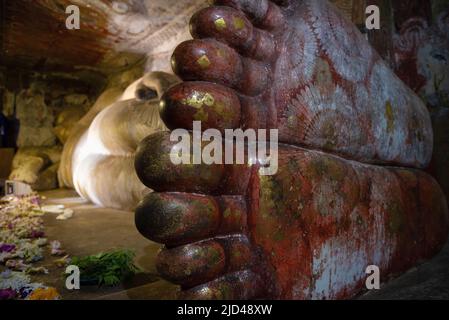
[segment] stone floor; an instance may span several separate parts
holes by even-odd
[[[46,233],[50,240],[59,240],[70,255],[88,255],[115,248],[129,248],[136,251],[136,263],[145,273],[122,286],[115,288],[82,287],[80,291],[69,291],[63,287],[64,283],[61,273],[61,269],[51,270],[50,275],[42,276],[40,280],[59,289],[64,299],[173,299],[179,288],[159,278],[155,269],[154,262],[160,246],[142,237],[137,231],[134,225],[134,213],[95,207],[79,198],[73,191],[63,190],[56,190],[41,194],[47,198],[46,202],[53,204],[63,204],[67,207],[74,209],[75,213],[72,219],[65,221],[56,221],[56,215],[49,214],[45,216]],[[384,284],[381,290],[368,292],[358,299],[449,299],[449,243],[440,254],[432,260],[413,269],[399,278]]]
[[[80,291],[70,291],[65,288],[60,269],[50,269],[50,274],[39,278],[42,282],[56,287],[65,299],[173,299],[177,290],[176,286],[160,279],[157,275],[154,261],[160,246],[146,239],[139,234],[134,225],[134,214],[130,212],[101,208],[95,206],[79,198],[72,190],[56,190],[42,193],[46,199],[45,204],[63,204],[67,208],[71,208],[75,212],[73,218],[65,221],[56,220],[56,215],[48,214],[44,216],[45,231],[49,240],[58,240],[62,243],[62,247],[72,256],[82,256],[94,254],[116,248],[125,248],[134,250],[136,254],[136,265],[143,270],[143,274],[138,276],[119,287],[115,288],[82,287]],[[44,261],[44,264],[55,259],[50,257]]]

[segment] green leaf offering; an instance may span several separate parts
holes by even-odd
[[[135,274],[140,271],[134,264],[135,253],[130,250],[124,250],[120,249],[112,252],[98,254],[84,257],[76,257],[72,258],[71,264],[79,267],[81,276],[81,282],[95,283],[99,285],[114,286],[119,284],[128,277]]]

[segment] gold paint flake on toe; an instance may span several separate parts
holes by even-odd
[[[226,58],[226,54],[224,50],[220,49],[218,49],[217,52],[217,56],[219,56],[221,58]]]
[[[386,107],[385,113],[387,120],[387,130],[388,132],[392,132],[394,129],[394,114],[392,105],[390,101],[387,101],[386,104],[385,109]]]
[[[191,96],[187,98],[182,100],[182,103],[191,107],[198,109],[205,105],[210,107],[214,105],[215,101],[214,97],[209,93],[205,93],[196,91],[194,91]]]
[[[214,21],[214,25],[215,24],[217,30],[221,31],[225,29],[226,29],[227,25],[225,20],[223,18],[219,18]]]
[[[208,113],[205,111],[206,110],[202,108],[198,110],[194,116],[194,120],[196,121],[207,122],[209,117]]]
[[[200,57],[197,61],[198,64],[201,68],[205,69],[209,67],[211,63],[209,59],[206,55],[204,55]]]
[[[240,30],[244,28],[245,27],[245,23],[244,20],[238,17],[234,17],[233,22],[234,28],[238,30]]]

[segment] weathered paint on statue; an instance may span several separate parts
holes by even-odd
[[[175,166],[170,161],[169,155],[172,144],[169,133],[160,133],[144,139],[136,158],[137,172],[146,185],[158,191],[168,191],[148,195],[136,210],[136,225],[143,235],[154,241],[166,244],[168,248],[158,256],[158,270],[166,279],[183,286],[187,298],[247,299],[251,298],[314,299],[350,298],[364,288],[366,267],[373,264],[380,267],[382,277],[403,272],[419,261],[431,257],[439,251],[447,238],[448,227],[447,204],[437,183],[428,175],[418,170],[373,166],[347,160],[319,152],[284,145],[280,147],[278,173],[273,176],[260,176],[257,169],[246,166]],[[163,176],[160,172],[164,172],[167,183],[164,187],[156,178]],[[199,195],[197,189],[207,195]]]
[[[383,278],[400,273],[437,253],[448,238],[449,222],[447,203],[439,186],[430,176],[416,169],[384,167],[364,163],[392,164],[420,168],[426,167],[431,159],[433,140],[430,117],[423,102],[388,68],[354,26],[326,1],[215,0],[218,6],[202,10],[192,18],[191,31],[196,39],[180,44],[173,54],[173,70],[186,82],[171,88],[163,98],[162,118],[169,129],[184,128],[191,129],[193,120],[202,121],[202,127],[223,130],[231,128],[278,128],[282,144],[279,149],[279,170],[274,176],[260,176],[257,167],[245,165],[175,165],[170,161],[171,143],[167,132],[155,134],[141,142],[136,155],[136,171],[142,182],[157,192],[147,196],[136,211],[136,224],[140,232],[148,238],[167,245],[158,257],[158,269],[165,278],[182,286],[184,298],[215,298],[238,299],[264,298],[305,299],[351,298],[363,288],[366,268],[373,264],[379,265]]]
[[[237,89],[244,95],[241,99],[242,106],[234,106],[236,113],[241,113],[241,126],[245,128],[278,128],[281,142],[310,146],[364,162],[389,163],[424,168],[430,162],[433,144],[430,118],[425,106],[419,98],[396,77],[356,28],[349,22],[331,5],[324,1],[292,2],[290,11],[268,12],[273,16],[264,30],[256,29],[242,13],[236,13],[239,24],[225,23],[225,27],[216,28],[216,18],[210,12],[217,11],[224,21],[233,19],[234,12],[229,9],[205,9],[193,17],[191,30],[196,37],[208,39],[185,42],[176,49],[173,58],[174,71],[185,80],[204,80],[214,82]],[[214,37],[222,41],[218,42],[206,37]],[[197,84],[197,91],[201,91],[201,84]],[[230,44],[235,50],[222,42]]]

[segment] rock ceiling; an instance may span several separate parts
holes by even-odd
[[[106,74],[115,72],[136,62],[146,56],[151,58],[172,50],[182,37],[187,37],[187,24],[192,13],[204,4],[205,0],[123,0],[119,1],[103,0],[1,0],[1,42],[0,65],[26,70],[43,71],[71,71],[83,69],[98,70]],[[81,30],[68,30],[65,26],[66,15],[65,8],[72,4],[79,5],[81,14]]]

